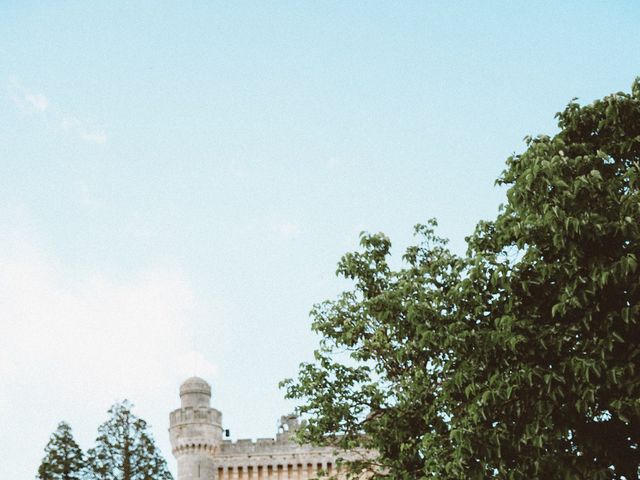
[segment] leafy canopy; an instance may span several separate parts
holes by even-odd
[[[640,462],[640,285],[637,267],[640,247],[640,81],[636,80],[630,93],[615,93],[584,107],[573,101],[558,116],[558,134],[526,139],[526,152],[510,157],[498,183],[508,187],[506,203],[493,221],[480,222],[469,238],[467,255],[455,256],[435,234],[435,220],[416,228],[417,243],[406,251],[402,268],[392,269],[389,264],[391,241],[382,234],[361,236],[361,251],[344,255],[338,266],[338,274],[353,281],[352,288],[312,309],[313,329],[323,337],[313,362],[301,364],[298,379],[283,381],[288,398],[304,400],[298,412],[310,418],[300,435],[303,441],[376,451],[377,456],[354,463],[354,469],[370,468],[378,478],[499,479],[637,479]]]
[[[39,480],[81,480],[83,477],[84,461],[84,456],[82,451],[74,439],[72,434],[71,427],[65,422],[60,422],[45,448],[45,455],[38,469],[38,473],[36,477]]]
[[[165,461],[157,448],[153,439],[148,431],[146,422],[131,413],[131,405],[127,401],[113,405],[109,410],[110,418],[99,427],[95,447],[88,451],[88,478],[94,480],[173,480]]]

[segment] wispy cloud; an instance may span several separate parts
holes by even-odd
[[[67,132],[72,130],[78,128],[81,124],[80,120],[76,117],[72,115],[66,115],[61,118],[59,124],[61,129]]]
[[[61,108],[53,104],[45,94],[30,88],[26,87],[14,78],[10,80],[7,86],[8,95],[21,112],[28,114],[37,114],[43,117],[46,115],[47,125],[53,125],[55,130],[73,136],[79,140],[88,143],[103,145],[108,142],[109,137],[106,131],[65,111]]]
[[[137,412],[156,427],[157,437],[164,451],[170,451],[164,431],[167,413],[175,404],[175,389],[183,379],[195,373],[211,379],[216,373],[216,365],[195,348],[195,341],[190,328],[200,306],[189,280],[178,270],[162,267],[150,268],[136,273],[115,277],[96,269],[90,270],[69,268],[43,245],[39,235],[23,212],[8,214],[0,210],[0,377],[3,386],[0,390],[0,422],[6,432],[20,432],[25,427],[20,418],[31,414],[30,435],[41,440],[43,446],[56,423],[62,419],[70,421],[82,446],[87,447],[111,402],[127,397],[139,405]],[[0,436],[0,449],[14,456],[18,444],[9,441],[11,435]],[[41,448],[34,448],[28,459],[36,465],[41,455]],[[78,423],[80,418],[94,418],[93,424]],[[33,389],[46,394],[30,395]]]
[[[0,237],[0,318],[4,319],[0,324],[0,359],[9,361],[0,362],[0,377],[18,382],[29,376],[43,387],[49,385],[58,397],[72,393],[104,402],[115,394],[144,396],[167,380],[164,376],[186,375],[192,371],[194,363],[207,374],[215,374],[215,367],[200,353],[193,350],[193,340],[190,336],[188,319],[196,301],[191,286],[181,273],[161,268],[153,268],[129,277],[115,280],[97,271],[77,273],[63,268],[62,263],[39,244],[36,234],[25,227],[26,222],[4,223]],[[11,392],[10,388],[0,390],[0,406]],[[44,369],[43,365],[55,366],[55,379]],[[60,379],[72,382],[65,385],[60,385]]]
[[[290,241],[295,239],[301,235],[302,230],[299,224],[292,221],[280,218],[262,218],[247,223],[242,226],[245,234],[251,235],[264,233],[268,234],[270,239],[276,241]]]
[[[299,225],[292,222],[287,221],[283,222],[275,223],[272,227],[275,232],[283,239],[288,240],[298,237],[301,231]]]
[[[102,130],[95,130],[91,131],[80,131],[79,133],[82,140],[89,143],[104,144],[107,142],[108,138],[107,134]]]
[[[49,106],[49,100],[45,95],[39,92],[28,89],[21,84],[17,80],[12,79],[7,86],[8,95],[17,107],[24,113],[42,113],[46,111]]]
[[[59,115],[56,121],[56,123],[59,129],[66,134],[74,136],[83,142],[103,145],[107,143],[109,138],[107,133],[102,129],[94,126],[74,115],[66,114],[64,115]]]
[[[34,110],[38,112],[43,112],[48,108],[49,102],[47,98],[43,94],[29,93],[24,96],[24,100],[33,107]]]

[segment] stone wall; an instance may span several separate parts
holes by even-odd
[[[192,377],[183,383],[180,389],[182,407],[170,413],[170,435],[172,451],[178,462],[178,480],[306,480],[316,478],[323,473],[334,476],[341,476],[337,463],[338,457],[348,458],[354,454],[339,455],[331,448],[297,444],[293,439],[299,426],[296,416],[290,415],[281,417],[281,425],[275,438],[265,438],[256,440],[242,439],[234,442],[222,439],[222,413],[210,406],[211,391],[208,384],[200,378]]]
[[[234,442],[224,440],[215,456],[217,468],[217,479],[250,480],[261,480],[265,479],[282,480],[294,479],[298,480],[315,478],[322,471],[328,474],[333,474],[337,473],[336,455],[333,449],[296,444],[288,433],[281,433],[275,438],[261,439],[255,440],[244,439]]]

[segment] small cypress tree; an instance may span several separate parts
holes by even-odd
[[[65,422],[60,422],[45,448],[45,455],[38,470],[37,480],[81,480],[83,477],[84,461],[84,456],[82,451],[74,439],[71,431],[71,427]]]
[[[99,427],[95,447],[89,450],[87,474],[90,479],[101,480],[174,480],[167,467],[166,463],[147,428],[147,423],[131,413],[132,404],[126,401],[115,404],[109,409],[110,418]]]

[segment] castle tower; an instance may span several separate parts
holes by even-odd
[[[178,468],[177,480],[215,480],[216,474],[215,455],[219,452],[222,439],[221,412],[210,407],[211,393],[211,388],[207,382],[198,377],[191,377],[180,386],[181,408],[174,410],[170,415],[170,426],[169,430],[173,456],[177,458]]]

